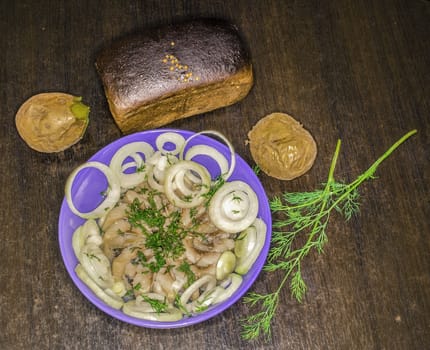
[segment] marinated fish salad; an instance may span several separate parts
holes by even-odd
[[[168,131],[156,137],[155,147],[144,141],[130,143],[123,146],[115,153],[108,165],[97,161],[89,161],[76,168],[68,178],[65,189],[67,205],[74,214],[87,220],[73,232],[72,243],[78,263],[75,269],[77,276],[102,300],[110,306],[136,318],[165,322],[174,321],[203,312],[212,306],[228,299],[241,285],[243,275],[247,273],[256,260],[265,243],[267,227],[264,221],[258,217],[259,205],[256,193],[246,182],[238,180],[230,181],[236,162],[234,148],[226,137],[217,131],[204,131],[193,135],[186,139],[179,133]],[[82,212],[74,202],[72,187],[79,173],[88,167],[103,173],[107,181],[107,186],[100,204],[90,212]],[[193,138],[201,134],[213,135],[225,141],[230,153],[228,158],[214,147],[202,143],[186,147]],[[199,155],[211,158],[219,167],[219,175],[213,176],[205,166],[193,160]]]

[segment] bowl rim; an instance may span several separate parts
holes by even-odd
[[[242,276],[244,278],[241,286],[232,296],[223,302],[214,305],[202,313],[188,317],[184,317],[180,320],[172,322],[164,322],[141,319],[126,315],[120,310],[114,309],[99,299],[89,287],[76,275],[75,268],[77,264],[77,259],[72,249],[71,238],[74,231],[79,225],[85,221],[72,213],[69,208],[65,196],[62,201],[58,221],[58,237],[61,256],[66,269],[74,284],[83,295],[97,308],[110,316],[124,322],[138,326],[148,328],[164,329],[185,327],[205,321],[214,317],[229,308],[246,294],[262,271],[269,251],[272,231],[272,221],[269,203],[265,190],[260,180],[250,166],[239,154],[235,152],[236,164],[232,177],[234,180],[238,166],[250,179],[246,179],[246,183],[252,182],[251,186],[257,194],[259,201],[259,216],[267,225],[266,239],[261,252],[248,273]],[[85,162],[96,161],[108,162],[118,148],[128,143],[138,141],[145,141],[155,146],[155,139],[158,135],[168,132],[178,133],[187,138],[199,133],[189,130],[170,128],[160,128],[156,129],[141,131],[123,136],[104,146],[95,153]],[[205,134],[200,134],[193,137],[193,142],[200,141],[199,144],[208,144],[215,147],[225,155],[229,155],[228,147],[214,138],[210,137]],[[99,160],[108,157],[107,161]],[[150,141],[153,137],[154,143]]]

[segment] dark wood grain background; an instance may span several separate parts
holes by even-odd
[[[430,2],[421,0],[335,1],[223,1],[219,0],[197,1],[63,1],[4,1],[0,2],[0,207],[0,349],[7,349],[393,349],[430,349],[430,174],[429,170],[430,80]],[[94,65],[97,52],[117,38],[143,28],[191,17],[217,17],[230,20],[239,27],[250,49],[256,82],[250,94],[239,104],[173,123],[168,126],[198,131],[210,128],[222,131],[233,141],[238,153],[252,165],[253,161],[245,144],[248,130],[264,115],[276,111],[290,113],[312,132],[318,144],[319,154],[313,169],[301,178],[288,182],[279,181],[262,174],[260,178],[270,198],[286,191],[310,191],[325,181],[337,138],[343,139],[336,175],[339,180],[351,181],[408,130],[418,129],[418,133],[404,144],[377,170],[378,179],[363,185],[360,214],[346,223],[336,214],[329,225],[329,240],[323,255],[312,254],[307,257],[302,273],[309,289],[301,305],[284,290],[274,323],[272,337],[267,343],[261,339],[250,342],[241,339],[239,321],[251,311],[241,301],[211,320],[185,329],[157,330],[131,326],[102,313],[81,295],[66,272],[60,255],[57,234],[57,221],[66,178],[71,171],[99,149],[121,136],[110,114]],[[91,121],[83,141],[65,151],[55,154],[42,154],[29,149],[16,132],[14,117],[19,106],[32,95],[47,91],[62,91],[81,96],[91,107]],[[283,275],[262,273],[251,290],[258,292],[273,291]]]

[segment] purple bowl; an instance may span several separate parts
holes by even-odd
[[[264,246],[259,256],[248,273],[244,275],[242,284],[230,298],[223,302],[212,306],[207,310],[197,315],[186,317],[176,322],[160,322],[140,319],[126,315],[121,310],[117,310],[107,305],[100,299],[79,279],[74,270],[78,262],[72,247],[72,233],[85,221],[71,212],[65,199],[62,203],[59,218],[59,241],[60,249],[65,266],[74,283],[85,297],[98,308],[109,315],[122,321],[135,325],[150,328],[175,328],[188,326],[205,321],[219,314],[237,302],[248,290],[254,282],[264,266],[270,246],[272,222],[270,209],[267,197],[263,187],[258,178],[250,167],[240,156],[236,154],[236,167],[228,181],[241,180],[249,184],[255,192],[259,200],[259,211],[258,216],[267,224],[267,234]],[[72,190],[73,199],[76,206],[83,211],[88,211],[95,207],[102,191],[106,188],[106,181],[100,172],[83,169],[76,178]],[[186,139],[195,134],[189,131],[173,129],[158,129],[131,134],[116,140],[99,151],[88,161],[97,161],[108,164],[115,153],[122,146],[131,142],[142,141],[148,142],[156,149],[155,140],[161,133],[172,132],[180,134]],[[230,150],[223,144],[212,138],[204,135],[197,135],[188,143],[187,148],[195,144],[205,144],[215,148],[230,160]],[[207,167],[213,177],[219,174],[218,167],[207,158],[193,158]]]

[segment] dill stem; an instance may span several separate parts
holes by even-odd
[[[341,141],[342,140],[338,139],[336,146],[335,152],[332,159],[329,171],[326,188],[329,187],[327,186],[333,182],[334,182],[334,173],[337,162],[338,157],[340,152]]]
[[[291,265],[286,272],[278,287],[275,292],[275,294],[279,295],[285,284],[288,280],[293,270],[299,263],[301,258],[301,254],[294,259],[294,264]]]
[[[349,194],[361,185],[365,181],[372,177],[379,165],[387,158],[403,143],[418,131],[415,128],[403,136],[396,142],[380,157],[361,175],[355,180],[347,186],[348,190],[346,191],[330,206],[329,211],[336,207],[339,203],[343,201]]]

